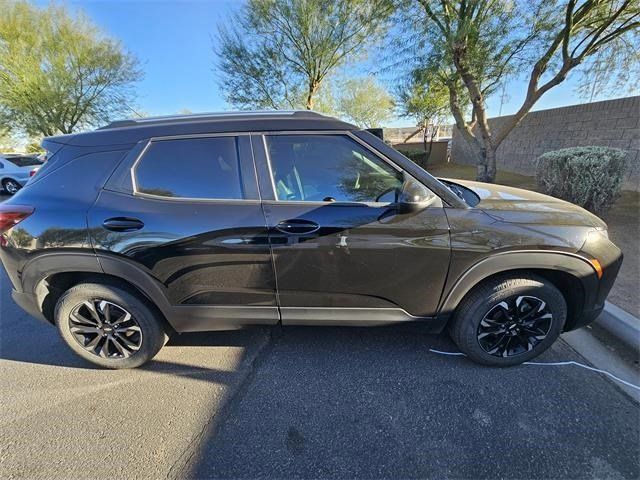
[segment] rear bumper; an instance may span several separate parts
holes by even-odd
[[[43,314],[38,305],[38,302],[35,294],[26,293],[17,291],[13,289],[11,294],[13,299],[16,303],[19,306],[30,315],[39,320],[50,325],[51,324],[46,318]]]

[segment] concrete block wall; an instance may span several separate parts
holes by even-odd
[[[640,96],[630,97],[532,112],[525,117],[519,126],[515,128],[500,146],[497,153],[497,165],[499,169],[530,175],[535,175],[536,159],[545,152],[568,147],[594,145],[619,148],[627,151],[630,164],[624,188],[639,191],[640,187]],[[474,160],[466,143],[458,131],[454,128],[451,158],[455,163],[474,164]],[[495,131],[510,117],[498,117],[489,120],[490,127]]]

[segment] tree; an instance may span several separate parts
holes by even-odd
[[[631,58],[629,52],[638,45],[640,20],[640,3],[635,0],[533,0],[529,2],[502,2],[491,0],[414,0],[411,13],[421,15],[423,31],[422,42],[427,45],[426,64],[418,67],[438,70],[443,83],[449,91],[451,112],[458,130],[476,153],[478,166],[477,179],[484,181],[494,181],[496,172],[496,151],[502,142],[546,92],[563,82],[572,71],[591,64],[599,53],[606,52],[601,58],[608,58],[610,70],[616,72],[619,58]],[[507,76],[525,72],[527,87],[524,100],[518,110],[495,131],[490,128],[487,115],[486,98]],[[462,100],[466,94],[471,104],[471,120],[466,120]]]
[[[44,152],[43,148],[41,146],[41,142],[36,140],[32,140],[27,143],[25,147],[25,151],[26,153],[35,154],[39,154]]]
[[[434,139],[438,132],[439,126],[444,124],[450,116],[449,109],[449,91],[441,81],[436,72],[419,69],[415,69],[410,73],[409,78],[399,89],[399,104],[402,115],[415,118],[418,129],[404,141],[405,142],[417,134],[422,133],[425,154],[424,165],[428,162],[432,149]]]
[[[394,109],[394,101],[390,94],[372,77],[358,78],[348,79],[339,85],[340,93],[337,100],[337,108],[339,113],[359,126],[363,128],[368,128],[381,127],[383,122],[393,117]]]
[[[634,48],[629,48],[625,45],[614,44],[611,48],[601,50],[590,58],[581,69],[581,74],[575,89],[578,95],[590,102],[603,97],[630,95],[637,95],[640,91],[640,85],[636,79],[640,78],[640,49]]]
[[[77,129],[101,124],[113,117],[129,111],[133,96],[132,85],[142,77],[137,60],[123,49],[119,43],[106,37],[83,15],[72,17],[65,8],[52,4],[41,9],[23,1],[0,0],[2,11],[0,18],[0,115],[5,121],[29,134],[54,135],[58,133],[70,133]]]
[[[14,151],[17,145],[17,141],[10,131],[6,128],[0,127],[0,153],[5,152]]]
[[[336,117],[341,115],[338,109],[338,95],[336,91],[339,89],[339,83],[331,79],[326,79],[314,97],[314,103],[313,110],[317,112]]]
[[[234,28],[222,26],[218,29],[217,70],[220,74],[220,85],[228,101],[242,108],[297,108],[301,105],[308,109],[314,109],[314,101],[324,81],[330,73],[347,62],[356,59],[366,46],[373,44],[382,32],[392,11],[392,0],[250,0],[233,19]]]

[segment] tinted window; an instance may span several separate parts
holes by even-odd
[[[11,157],[7,159],[10,162],[19,167],[36,166],[40,166],[43,162],[36,157],[25,156],[23,157]]]
[[[218,199],[243,199],[243,194],[236,137],[217,137],[211,138],[157,141],[150,145],[137,165],[135,171],[136,184],[138,192],[168,197]]]
[[[277,200],[376,202],[390,202],[394,200],[396,192],[402,185],[402,174],[364,148],[355,141],[344,135],[276,135],[266,137],[276,192]]]

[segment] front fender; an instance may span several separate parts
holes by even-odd
[[[546,270],[564,272],[576,278],[581,284],[585,297],[585,305],[591,305],[595,303],[598,290],[598,279],[595,269],[587,259],[579,255],[567,252],[519,250],[498,253],[483,259],[470,267],[454,281],[452,286],[444,295],[438,314],[444,316],[451,315],[465,295],[475,286],[492,275],[517,270]]]

